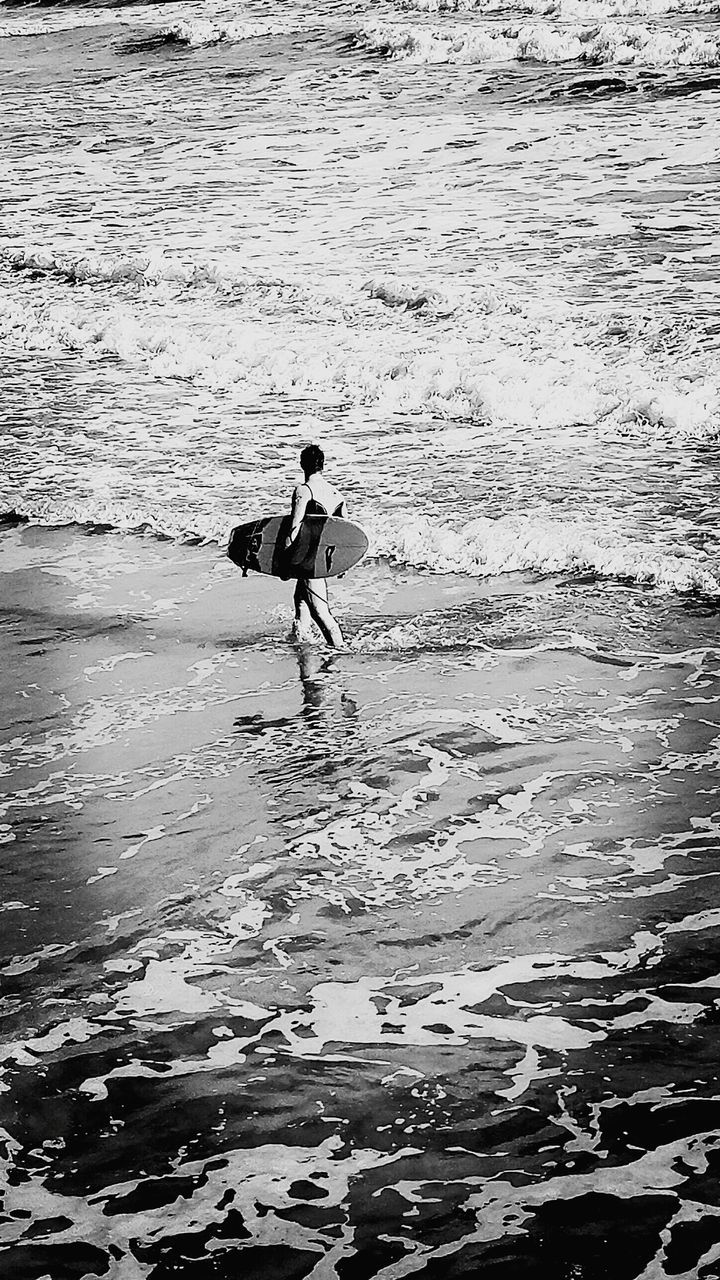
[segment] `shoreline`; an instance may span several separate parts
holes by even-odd
[[[148,587],[139,588],[148,619],[173,612],[190,620],[198,617],[193,596],[208,595],[224,627],[230,620],[228,595],[238,608],[237,623],[241,623],[242,605],[252,606],[263,618],[272,619],[285,607],[288,615],[288,639],[292,620],[292,581],[251,572],[246,576],[228,560],[223,545],[195,540],[184,543],[156,533],[127,533],[109,526],[79,525],[48,526],[32,524],[25,516],[0,521],[0,573],[14,573],[31,569],[73,582],[83,579],[83,568],[73,561],[85,561],[87,580],[102,581],[102,598],[107,606],[126,595],[120,585],[130,572],[150,575]],[[332,595],[341,613],[351,615],[356,606],[365,618],[375,615],[411,616],[418,612],[418,599],[424,612],[477,600],[545,589],[548,580],[531,571],[479,578],[395,565],[368,556],[342,577],[328,579]],[[150,589],[157,579],[167,577],[180,589],[175,608],[161,595],[154,605],[150,603]],[[101,598],[77,596],[75,604],[81,609],[101,603]]]

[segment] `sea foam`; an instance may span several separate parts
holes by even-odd
[[[520,0],[508,6],[499,0],[399,0],[398,8],[411,12],[440,13],[466,13],[507,15],[509,10],[522,14],[552,17],[565,21],[573,20],[602,22],[616,18],[659,17],[671,14],[701,14],[715,12],[720,8],[719,0]]]
[[[395,563],[445,573],[461,573],[477,578],[518,571],[557,573],[588,571],[607,578],[618,578],[656,587],[663,591],[695,591],[712,596],[720,595],[720,578],[706,559],[668,552],[581,517],[560,519],[539,514],[523,516],[516,515],[492,519],[481,517],[459,526],[434,521],[422,516],[374,518],[372,546],[376,554]]]
[[[649,67],[720,66],[720,41],[700,30],[690,29],[658,30],[641,23],[633,24],[608,22],[594,27],[568,25],[559,29],[543,22],[509,26],[502,29],[455,24],[448,26],[388,23],[375,23],[364,28],[361,35],[369,47],[392,58],[419,64],[444,63],[480,64],[487,62],[532,61],[548,64],[575,61],[597,64],[635,65]]]
[[[124,7],[108,7],[97,12],[60,8],[59,12],[44,12],[31,18],[12,17],[0,24],[0,38],[45,36],[92,27],[114,27],[148,29],[161,41],[197,48],[224,42],[232,43],[291,33],[300,29],[297,22],[277,21],[243,21],[230,17],[214,4],[205,3],[201,6],[190,5],[157,8],[151,5],[141,4]]]
[[[158,250],[141,251],[126,253],[89,252],[84,250],[62,249],[40,246],[25,247],[0,250],[0,263],[13,270],[40,273],[78,283],[113,282],[132,282],[154,285],[165,282],[184,287],[208,285],[222,289],[234,289],[259,286],[265,288],[275,286],[279,289],[293,286],[283,281],[266,279],[250,272],[240,255],[227,252],[215,258],[184,258]]]
[[[522,516],[480,517],[464,523],[452,523],[406,513],[364,515],[361,509],[356,515],[370,537],[369,556],[406,569],[483,578],[516,572],[548,574],[587,573],[651,587],[665,593],[697,593],[710,598],[720,597],[720,566],[701,553],[672,550],[636,538],[595,518],[579,516],[563,519],[540,512]],[[76,524],[87,528],[150,535],[183,543],[226,545],[233,520],[231,498],[213,508],[193,509],[192,485],[187,481],[185,494],[176,484],[172,502],[112,500],[100,497],[24,499],[19,493],[12,504],[14,517],[49,528]]]
[[[243,22],[214,19],[191,18],[178,21],[159,27],[160,35],[169,42],[174,42],[195,48],[208,46],[222,42],[234,43],[249,40],[288,34],[297,29],[297,25],[293,26],[285,22]]]
[[[234,390],[246,402],[271,393],[362,410],[383,416],[417,414],[504,431],[527,427],[536,432],[560,429],[581,423],[603,435],[664,435],[674,440],[715,438],[720,430],[720,383],[717,366],[683,341],[674,357],[651,328],[635,327],[624,346],[604,339],[605,321],[532,300],[522,301],[504,285],[479,284],[476,289],[386,277],[369,281],[345,280],[334,294],[275,283],[276,290],[289,289],[292,306],[280,322],[275,299],[267,320],[250,285],[236,307],[216,307],[211,296],[203,310],[142,293],[123,302],[97,298],[91,291],[73,302],[40,305],[17,298],[0,303],[0,336],[16,351],[74,351],[90,358],[112,355],[141,364],[152,378],[181,380],[214,390]],[[101,260],[99,279],[133,280],[134,264]],[[471,432],[463,448],[478,447]],[[74,257],[69,272],[82,270]]]

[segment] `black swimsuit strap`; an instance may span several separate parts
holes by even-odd
[[[305,481],[305,487],[307,487],[310,493],[310,498],[308,502],[308,507],[313,503],[314,510],[305,512],[308,514],[315,515],[323,515],[327,516],[328,512],[323,503],[320,502],[315,496],[309,483]]]
[[[307,513],[328,516],[329,514],[325,505],[316,498],[309,483],[304,481],[304,487],[308,488],[310,494],[310,498],[308,504],[312,503],[316,509]],[[342,499],[335,507],[332,513],[333,516],[339,516],[342,509],[344,500]]]

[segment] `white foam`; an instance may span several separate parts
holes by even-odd
[[[66,12],[43,14],[41,18],[29,19],[19,16],[0,23],[0,39],[4,39],[43,36],[83,28],[109,25],[112,20],[106,13],[82,13],[70,14]]]
[[[307,323],[270,323],[254,312],[217,315],[191,328],[185,310],[176,311],[150,299],[103,305],[98,299],[43,307],[18,300],[0,303],[0,335],[13,347],[26,350],[82,352],[90,357],[107,353],[142,363],[155,378],[182,378],[212,390],[235,388],[247,395],[269,394],[310,395],[323,402],[372,406],[379,414],[429,413],[438,418],[542,428],[569,425],[581,419],[626,432],[664,432],[684,438],[717,435],[720,409],[720,385],[716,368],[692,355],[674,370],[663,352],[653,352],[653,334],[647,333],[648,353],[642,353],[642,331],[627,352],[611,350],[603,343],[599,320],[532,303],[520,305],[511,294],[481,284],[474,290],[447,293],[428,283],[423,293],[414,281],[405,290],[393,279],[361,288],[348,283],[339,297],[308,297]],[[109,279],[178,271],[177,263],[124,260],[64,259],[52,254],[54,268]],[[181,278],[193,279],[211,268],[192,265]],[[443,324],[436,313],[449,306],[452,318]],[[478,441],[466,433],[463,448],[475,449]],[[422,298],[422,307],[406,310],[411,299]],[[433,305],[435,324],[424,319]]]
[[[435,283],[386,275],[363,284],[363,291],[372,299],[376,299],[388,307],[402,308],[439,319],[465,314],[491,314],[508,305],[500,290],[490,285],[472,289],[453,283],[452,287],[438,287]]]
[[[555,18],[565,21],[575,20],[600,22],[615,18],[660,17],[669,14],[701,14],[715,12],[720,8],[719,0],[520,0],[508,6],[499,0],[399,0],[398,7],[406,11],[433,13],[472,13],[506,15],[509,10],[524,14]]]
[[[231,288],[260,286],[266,288],[273,284],[248,272],[241,255],[228,251],[215,258],[188,259],[156,249],[131,253],[109,253],[103,250],[61,249],[40,245],[1,250],[0,261],[15,269],[46,273],[77,283],[110,282],[142,283],[152,285],[167,282],[185,287],[200,285]]]
[[[196,396],[231,391],[234,408],[276,395],[354,409],[385,427],[396,416],[418,416],[423,449],[429,422],[449,465],[461,466],[487,448],[524,452],[528,438],[543,435],[549,451],[565,453],[620,435],[673,443],[716,438],[720,427],[720,377],[716,360],[696,349],[692,335],[676,334],[670,355],[656,323],[640,319],[624,322],[622,343],[608,339],[608,316],[583,313],[541,297],[522,298],[491,275],[460,287],[438,275],[336,279],[332,292],[292,281],[274,280],[273,316],[256,309],[258,281],[237,256],[213,261],[143,253],[124,255],[28,248],[11,250],[4,258],[14,266],[44,269],[72,280],[128,285],[128,297],[118,302],[114,289],[73,291],[73,302],[42,305],[18,298],[0,303],[0,334],[9,350],[46,353],[74,352],[88,363],[111,354],[133,365],[133,372],[162,382],[171,377],[195,384]],[[92,487],[78,474],[74,440],[61,466],[48,469],[31,453],[19,474],[3,485],[2,506],[41,524],[95,523],[126,531],[144,530],[178,539],[225,542],[237,508],[237,475],[221,463],[207,462],[203,493],[186,467],[198,443],[193,413],[176,412],[158,433],[131,419],[107,422],[105,437],[93,437],[95,459]],[[418,515],[373,514],[371,554],[418,568],[483,576],[513,571],[565,572],[581,569],[676,590],[718,591],[718,567],[710,554],[673,541],[669,527],[658,527],[650,543],[603,508],[598,519],[575,508],[554,518],[542,507],[518,517],[448,523]],[[154,297],[151,285],[171,281],[209,291],[196,308]],[[214,290],[242,281],[242,305],[228,308],[214,301]],[[138,463],[132,474],[112,461],[118,432]],[[254,502],[270,497],[268,473],[253,458]],[[341,462],[353,452],[338,431],[333,446]],[[287,313],[276,304],[289,296],[293,304]],[[81,458],[89,441],[77,441]]]
[[[700,592],[709,596],[720,596],[720,568],[700,554],[679,554],[582,518],[553,519],[543,514],[479,519],[454,525],[420,515],[375,515],[367,527],[371,538],[369,554],[398,565],[439,573],[455,573],[479,578],[514,572],[560,573],[589,571],[606,578],[618,578],[655,587],[664,592]],[[191,520],[172,511],[90,500],[27,502],[18,497],[13,507],[36,523],[54,526],[90,522],[110,526],[124,532],[154,532],[157,536],[225,545],[232,520],[230,512],[195,513]],[[423,631],[413,624],[397,624],[395,641],[390,633],[385,636],[384,648],[408,648],[422,643]],[[97,727],[102,733],[111,728],[112,710],[107,710]]]
[[[365,28],[361,34],[370,47],[398,59],[419,64],[504,62],[529,60],[541,63],[557,63],[580,60],[593,63],[663,67],[720,65],[720,41],[699,29],[657,29],[641,23],[627,24],[610,22],[592,27],[569,25],[557,28],[545,23],[508,26],[502,29],[464,25],[438,26],[415,24],[375,23]]]
[[[544,515],[502,517],[495,520],[482,517],[457,527],[417,516],[400,519],[377,516],[372,529],[374,552],[397,563],[444,572],[462,573],[477,577],[527,570],[555,573],[580,570],[651,584],[665,591],[701,591],[713,595],[720,594],[720,580],[707,564],[692,556],[673,555],[602,526],[583,519],[554,519]]]
[[[262,1251],[261,1257],[303,1256],[315,1261],[314,1280],[329,1280],[341,1273],[343,1262],[354,1253],[354,1227],[344,1222],[353,1187],[373,1169],[378,1185],[383,1179],[382,1169],[420,1153],[414,1147],[402,1146],[390,1153],[354,1144],[351,1150],[335,1132],[325,1139],[302,1147],[298,1142],[259,1143],[230,1150],[222,1149],[189,1161],[185,1145],[170,1165],[173,1174],[187,1180],[187,1188],[171,1202],[147,1205],[140,1210],[126,1206],[126,1197],[143,1195],[149,1181],[144,1169],[110,1185],[100,1185],[91,1193],[67,1194],[56,1182],[48,1183],[44,1165],[27,1178],[7,1178],[3,1243],[8,1248],[26,1245],[29,1219],[53,1225],[49,1248],[58,1247],[73,1255],[88,1241],[100,1241],[112,1260],[107,1274],[132,1280],[148,1276],[154,1264],[134,1260],[147,1249],[174,1250],[178,1238],[196,1238],[206,1232],[212,1241],[206,1256],[225,1253],[239,1255],[247,1244]],[[307,1217],[307,1202],[295,1185],[310,1182],[315,1188],[322,1205],[341,1226],[327,1234]],[[3,1144],[6,1154],[1,1163],[11,1168],[22,1146],[11,1139]],[[156,1079],[159,1073],[137,1064],[137,1074]],[[123,1173],[123,1165],[114,1165],[113,1172]],[[172,1189],[173,1179],[169,1176],[166,1185]]]
[[[297,27],[285,22],[253,22],[221,21],[217,19],[190,18],[177,21],[160,28],[161,36],[195,48],[226,42],[233,43],[279,35],[285,35],[297,30]]]
[[[359,981],[350,990],[347,984],[328,982],[316,985],[310,993],[313,1001],[312,1013],[298,1020],[303,1029],[312,1033],[292,1038],[294,1056],[316,1056],[327,1044],[401,1044],[416,1046],[466,1043],[468,1039],[488,1039],[562,1051],[587,1047],[604,1034],[574,1025],[564,1018],[539,1014],[523,1020],[474,1012],[470,1007],[482,1000],[483,974],[433,975],[432,981],[440,990],[401,1009],[399,1001],[392,1000],[387,1011],[381,1014],[372,997],[382,991],[375,980]],[[433,1026],[449,1022],[449,1031],[433,1031]],[[382,1030],[385,1022],[397,1023],[397,1030]]]
[[[57,12],[47,12],[28,18],[21,15],[9,17],[0,25],[0,38],[33,37],[51,35],[98,27],[147,30],[159,38],[196,48],[224,42],[234,43],[272,36],[290,34],[300,29],[297,22],[275,21],[243,21],[227,16],[227,6],[207,0],[201,5],[166,6],[138,5],[117,8],[109,7],[95,12],[64,7]]]

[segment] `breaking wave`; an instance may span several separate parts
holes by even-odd
[[[0,250],[0,264],[13,271],[53,277],[74,284],[123,283],[153,286],[165,283],[184,289],[207,286],[224,293],[268,292],[297,300],[304,299],[326,308],[336,303],[340,308],[348,302],[348,297],[332,297],[328,291],[301,281],[260,276],[248,269],[241,254],[229,251],[214,259],[186,259],[159,250],[129,254],[114,254],[29,247]],[[503,308],[518,309],[491,284],[469,287],[458,285],[440,287],[428,281],[382,276],[361,283],[360,293],[390,309],[418,313],[435,318],[454,316],[461,312],[490,313]],[[348,296],[355,286],[348,284]]]
[[[114,19],[104,12],[70,14],[61,10],[56,13],[44,12],[41,18],[29,19],[22,17],[0,23],[0,39],[43,36],[88,27],[108,26]]]
[[[274,288],[280,292],[297,288],[292,282],[260,277],[248,271],[240,255],[229,252],[216,259],[186,260],[159,250],[129,254],[111,254],[100,252],[78,252],[39,247],[0,250],[0,264],[12,270],[51,276],[73,283],[133,283],[155,285],[165,282],[185,288],[207,285],[223,290]]]
[[[501,29],[456,25],[449,27],[376,23],[364,29],[361,35],[370,48],[389,57],[420,64],[531,61],[548,64],[575,61],[597,64],[633,65],[651,67],[720,66],[720,41],[699,30],[687,29],[657,30],[642,24],[605,23],[596,27],[572,26],[556,29],[544,23],[511,26]]]
[[[650,544],[628,540],[618,532],[590,525],[585,519],[561,520],[535,515],[493,518],[479,517],[458,528],[416,515],[399,521],[394,517],[375,519],[372,545],[375,553],[400,565],[479,577],[522,571],[557,573],[585,571],[607,578],[616,578],[653,586],[665,591],[695,591],[714,596],[720,594],[719,578],[701,557],[670,554]]]
[[[198,13],[190,14],[174,7],[170,15],[165,6],[142,5],[112,6],[94,11],[68,10],[62,7],[55,11],[40,10],[40,16],[30,18],[19,16],[0,23],[0,38],[45,36],[92,27],[106,27],[119,26],[125,29],[141,30],[148,27],[153,43],[175,43],[194,48],[205,47],[224,42],[233,43],[273,36],[290,34],[298,30],[298,24],[285,21],[241,21],[224,18],[219,14]]]
[[[265,322],[258,300],[268,286],[262,282],[245,292],[238,308],[209,308],[204,318],[145,296],[106,304],[91,293],[78,302],[40,305],[23,299],[0,301],[0,336],[14,352],[77,352],[87,358],[114,356],[137,364],[155,379],[181,379],[214,390],[234,390],[246,400],[276,394],[384,414],[421,414],[485,427],[555,429],[580,423],[611,434],[662,433],[675,440],[715,438],[720,430],[720,383],[717,369],[681,341],[674,359],[668,360],[668,341],[649,328],[628,334],[620,345],[606,335],[602,322],[529,303],[521,306],[510,293],[491,286],[451,290],[387,279],[349,283],[335,296],[287,289],[294,309],[280,324],[273,292],[273,316]],[[100,262],[99,279],[132,278],[137,264]],[[68,271],[81,270],[76,260]]]
[[[195,48],[208,46],[222,42],[235,42],[288,34],[296,28],[285,22],[240,22],[196,18],[181,20],[160,28],[160,37],[168,42],[173,42]]]
[[[706,14],[720,10],[719,0],[520,0],[508,6],[499,0],[398,0],[398,7],[404,11],[432,13],[454,13],[507,14],[509,9],[524,14],[556,18],[563,21],[606,21],[613,18],[653,17],[683,14]]]
[[[580,517],[562,520],[542,514],[502,516],[496,519],[480,517],[458,526],[421,515],[385,515],[374,513],[363,521],[370,539],[369,555],[402,568],[480,578],[520,572],[547,574],[587,573],[655,588],[663,592],[699,593],[707,597],[720,597],[720,572],[705,553],[685,554],[629,538],[619,530]],[[23,500],[19,497],[12,510],[0,514],[0,519],[53,527],[77,525],[92,531],[143,534],[193,545],[226,545],[232,521],[225,510],[217,509],[201,514],[179,504],[147,506],[95,498]]]

